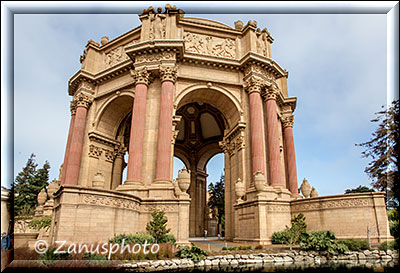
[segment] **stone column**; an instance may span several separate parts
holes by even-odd
[[[176,67],[161,67],[160,70],[161,87],[160,108],[159,116],[158,135],[157,158],[155,183],[162,183],[171,182],[171,166],[172,154],[171,152],[172,148],[171,144],[172,132],[173,110],[173,100],[174,84],[176,80]]]
[[[67,171],[65,177],[64,184],[71,185],[78,185],[78,180],[82,150],[84,135],[86,124],[87,111],[92,101],[87,95],[80,93],[74,99],[76,107],[76,114],[75,114],[73,130],[71,139],[69,152],[67,164]]]
[[[279,91],[276,86],[272,85],[266,92],[265,100],[266,106],[266,112],[267,134],[268,152],[269,174],[269,180],[271,186],[283,186],[281,167],[280,144],[279,137],[278,122],[276,98]]]
[[[142,185],[141,177],[142,171],[143,152],[144,136],[145,125],[146,115],[146,105],[148,85],[151,83],[151,74],[145,69],[138,71],[130,71],[135,80],[136,85],[135,88],[135,97],[133,105],[131,125],[130,139],[129,146],[129,154],[127,175],[127,179],[125,184],[131,184]]]
[[[258,80],[251,80],[248,86],[249,97],[250,119],[251,146],[252,158],[252,174],[260,170],[265,175],[265,149],[263,129],[263,111],[261,95],[262,83]]]
[[[285,152],[286,164],[285,163],[288,183],[288,188],[290,192],[294,195],[298,195],[297,169],[296,166],[295,152],[293,134],[293,117],[292,115],[285,117],[284,116],[283,121],[284,147]]]
[[[125,147],[120,146],[116,151],[116,156],[114,161],[113,168],[112,177],[111,190],[115,190],[121,183],[122,180],[123,166],[124,161]]]
[[[71,142],[74,124],[76,112],[76,105],[74,100],[73,99],[70,103],[71,118],[70,123],[68,136],[66,148],[65,153],[62,170],[62,174],[60,183],[62,186],[65,182],[66,173],[68,165],[68,158],[69,158]]]

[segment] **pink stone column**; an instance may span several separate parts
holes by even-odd
[[[66,148],[65,153],[62,170],[62,174],[60,183],[62,186],[65,182],[66,174],[68,166],[68,162],[70,151],[71,142],[74,124],[75,117],[76,113],[76,107],[74,101],[71,101],[71,107],[70,105],[71,111],[71,118],[70,123],[68,136]]]
[[[267,134],[268,152],[269,180],[271,186],[283,186],[281,166],[280,145],[279,137],[278,122],[276,98],[276,91],[272,91],[268,90],[266,96],[266,112]]]
[[[83,145],[84,133],[86,125],[87,109],[91,102],[88,96],[80,94],[76,98],[76,112],[74,120],[74,123],[69,152],[68,159],[66,176],[65,179],[64,184],[71,185],[78,185],[78,181],[79,171]]]
[[[158,137],[157,155],[156,170],[156,181],[171,181],[171,153],[172,145],[171,147],[172,130],[173,108],[173,95],[174,83],[164,77],[161,87],[160,110],[159,116]]]
[[[143,153],[144,137],[146,114],[146,105],[148,85],[150,84],[150,74],[145,70],[131,72],[136,81],[135,92],[135,99],[133,105],[131,125],[130,139],[129,146],[129,154],[127,175],[127,179],[125,184],[142,184],[141,178],[142,170]]]
[[[293,116],[285,118],[283,124],[284,144],[286,163],[286,170],[288,182],[288,188],[291,193],[298,196],[297,168],[296,165],[295,153],[293,133]]]
[[[260,170],[265,175],[265,157],[264,153],[265,149],[263,138],[264,140],[263,127],[263,112],[261,95],[260,94],[261,90],[261,86],[255,85],[250,88],[249,93],[250,117],[251,139],[252,165],[252,174]]]

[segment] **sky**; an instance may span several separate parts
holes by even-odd
[[[361,157],[362,148],[354,145],[369,140],[377,124],[369,122],[387,101],[387,49],[386,14],[267,14],[263,8],[259,14],[240,14],[240,9],[235,10],[237,14],[217,14],[225,11],[217,7],[212,14],[192,14],[198,4],[182,3],[176,6],[186,11],[185,17],[205,18],[221,22],[233,27],[235,21],[240,20],[245,24],[250,20],[256,20],[261,30],[266,26],[274,40],[272,47],[272,58],[289,72],[288,83],[289,96],[297,96],[297,107],[295,111],[294,134],[298,179],[299,187],[304,177],[322,195],[342,194],[347,189],[371,183],[364,170],[370,160]],[[46,159],[51,163],[50,180],[58,177],[59,168],[63,161],[70,119],[69,103],[71,99],[67,92],[69,78],[80,69],[79,59],[88,40],[100,41],[101,37],[107,36],[112,40],[141,24],[137,14],[15,14],[14,19],[14,91],[14,150],[14,179],[24,166],[31,153],[36,153],[36,160],[40,168]],[[218,181],[223,171],[223,155],[219,154],[210,160],[207,166],[209,183]],[[139,12],[151,5],[164,7],[166,3],[143,2],[131,2]],[[174,159],[174,178],[183,164]],[[2,180],[2,185],[9,186],[11,181]],[[94,8],[101,4],[93,3]]]

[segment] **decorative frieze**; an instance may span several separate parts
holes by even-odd
[[[140,205],[138,202],[131,200],[122,199],[110,197],[87,194],[85,195],[81,195],[81,203],[99,206],[104,206],[116,208],[130,209],[132,210],[139,211],[140,207]]]
[[[142,211],[145,212],[152,212],[156,210],[160,210],[164,212],[174,212],[176,211],[176,207],[171,205],[142,205],[141,208]]]
[[[260,65],[254,64],[250,64],[245,67],[244,72],[245,78],[248,77],[255,76],[259,77],[264,80],[270,83],[274,81],[276,78],[271,69],[273,68],[261,67]]]
[[[236,58],[236,43],[234,39],[228,38],[222,38],[205,35],[192,33],[187,31],[184,35],[185,49],[186,52],[191,52],[201,54],[213,55],[214,56],[230,58]]]
[[[85,80],[83,80],[79,83],[77,91],[79,92],[83,91],[88,93],[90,94],[93,94],[94,92],[94,88],[95,88],[94,84],[91,83]]]
[[[89,147],[89,153],[88,153],[90,157],[98,158],[100,157],[102,153],[102,149],[99,147],[92,144],[90,144]]]
[[[104,59],[105,67],[107,68],[115,65],[119,63],[128,59],[129,59],[128,55],[126,53],[124,48],[129,45],[132,45],[138,43],[139,40],[134,40],[129,43],[122,46],[120,46],[112,50],[106,54]]]
[[[289,212],[290,214],[290,205],[267,205],[266,208],[267,208],[267,212]]]
[[[357,207],[361,207],[372,206],[372,200],[370,199],[361,199],[357,198],[359,199],[349,199],[321,201],[317,202],[309,202],[302,204],[293,204],[292,207],[292,211],[294,212],[298,212],[312,210],[329,209],[344,208]]]
[[[93,99],[89,96],[83,93],[77,93],[79,94],[75,95],[74,100],[76,107],[82,107],[89,108],[90,105],[93,101]]]
[[[173,66],[161,66],[160,69],[160,76],[161,82],[167,81],[171,81],[171,82],[175,83],[175,82],[177,78],[177,70],[176,66],[172,67]]]
[[[136,86],[138,84],[144,84],[148,86],[152,82],[154,78],[152,74],[149,72],[147,70],[144,66],[142,69],[138,70],[131,70],[131,76],[134,78]]]
[[[142,54],[135,57],[135,65],[145,63],[154,63],[164,61],[175,61],[176,59],[176,53],[172,51],[164,51],[160,52],[152,53]]]

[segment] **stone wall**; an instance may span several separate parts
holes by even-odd
[[[368,235],[372,243],[382,242],[391,238],[389,230],[388,221],[383,192],[377,193],[367,193],[347,194],[308,198],[295,200],[291,202],[291,211],[292,217],[300,213],[305,215],[308,230],[330,230],[334,232],[337,238],[344,239],[351,238],[368,239]]]

